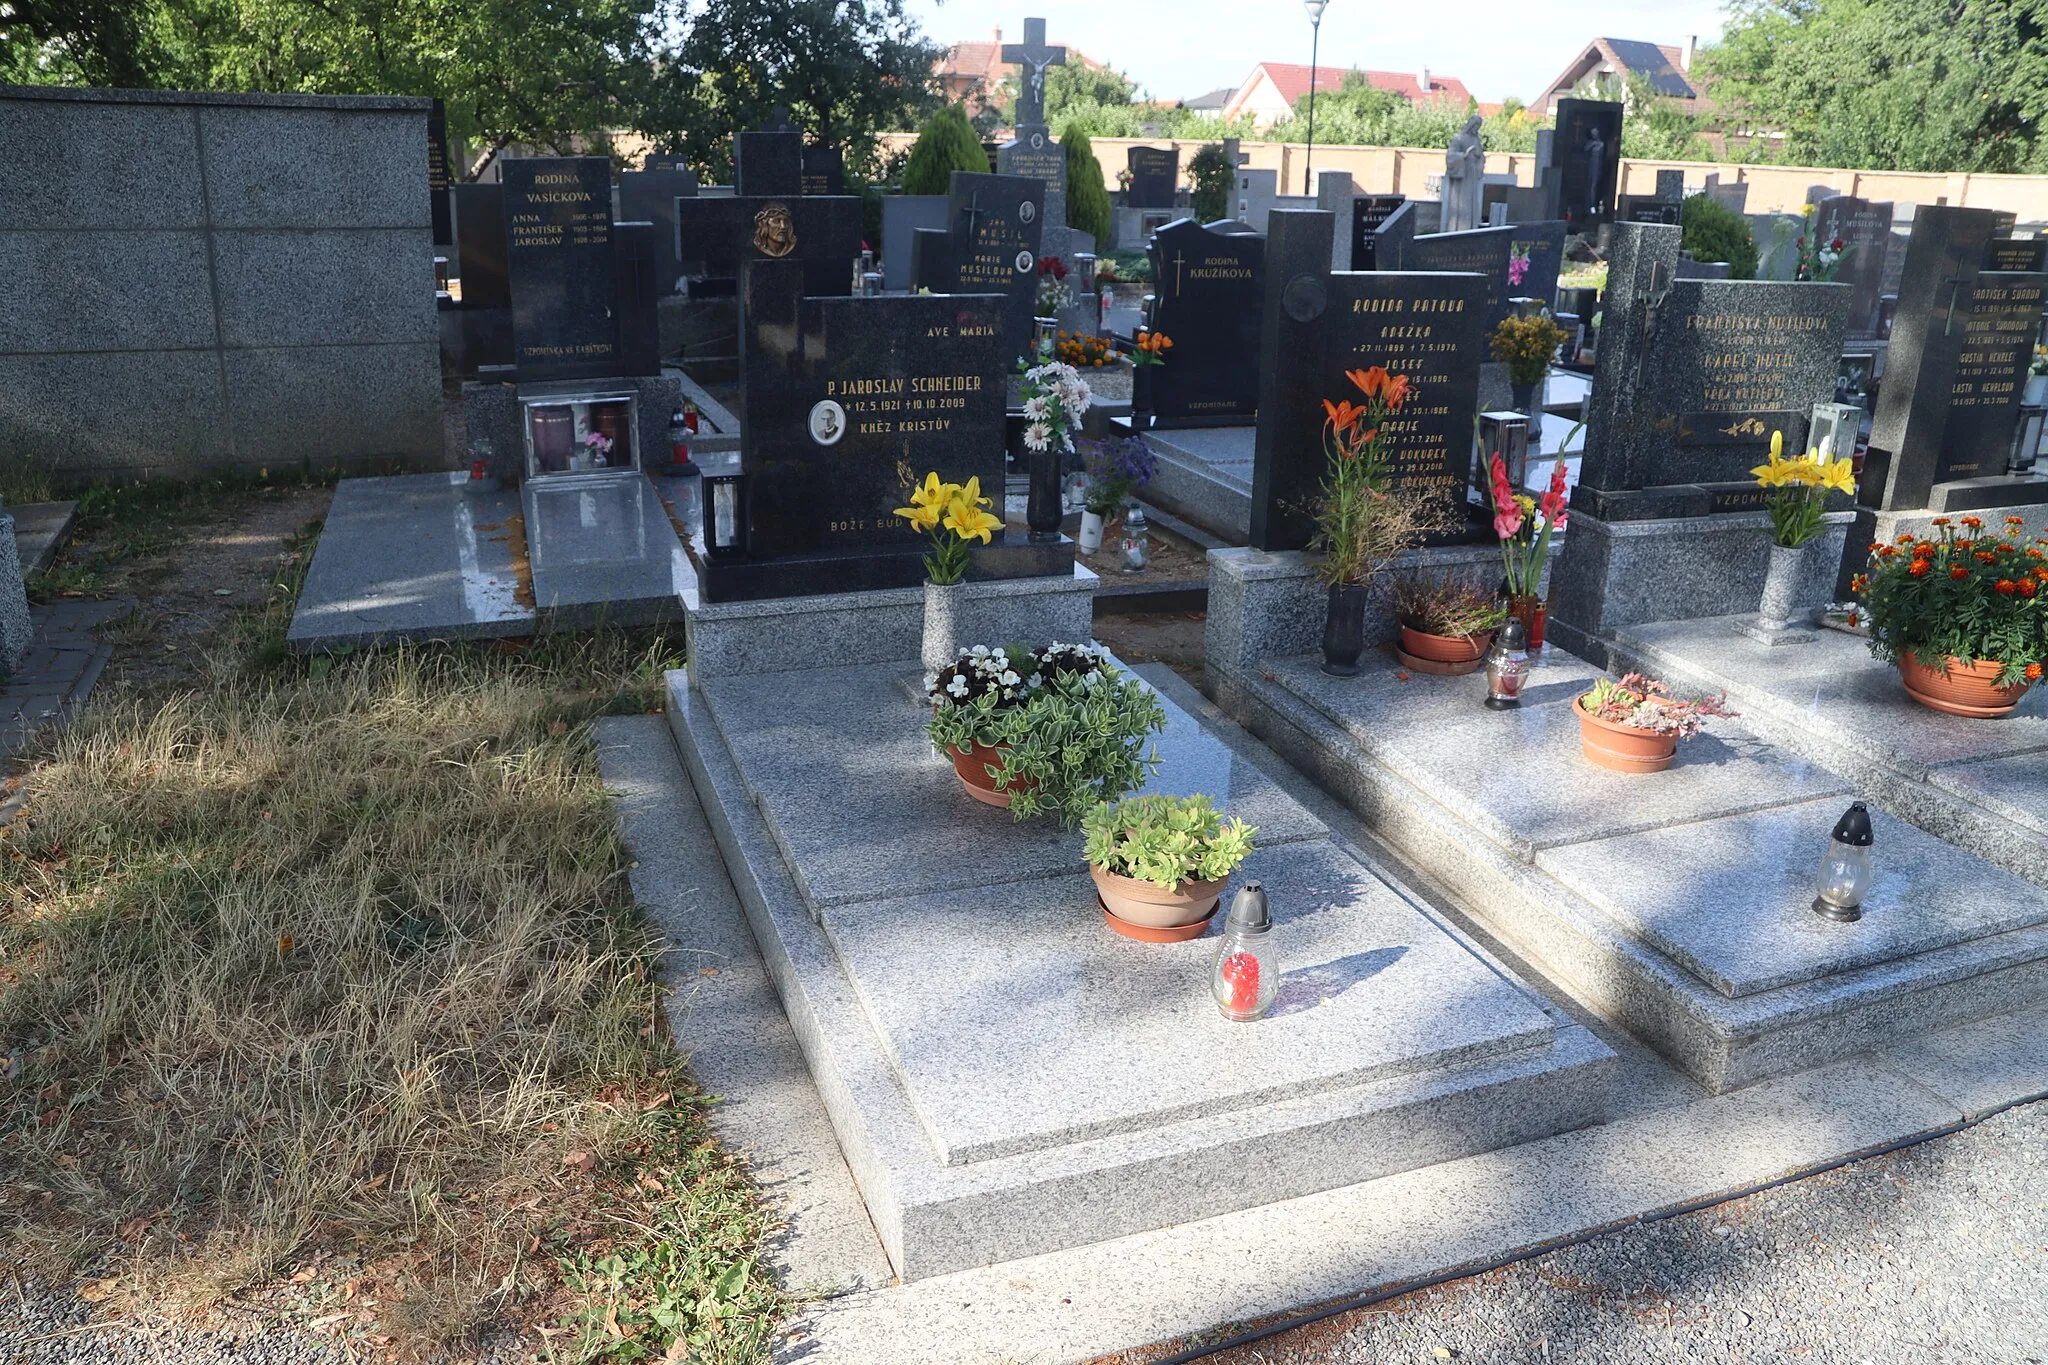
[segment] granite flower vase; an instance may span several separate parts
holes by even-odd
[[[1833,576],[1824,553],[1833,542],[1824,535],[1797,547],[1786,547],[1773,542],[1758,611],[1758,625],[1770,631],[1796,626],[1811,626],[1828,602]]]
[[[1359,661],[1364,649],[1364,618],[1370,592],[1365,584],[1341,583],[1329,586],[1323,643],[1324,661],[1322,668],[1325,673],[1341,677],[1357,676],[1359,670]]]
[[[1931,709],[1960,717],[1993,719],[2008,716],[2017,706],[2031,686],[2024,681],[2000,688],[1995,681],[2003,667],[1995,660],[1966,661],[1949,655],[1940,670],[1922,663],[1910,650],[1900,652],[1898,664],[1904,688],[1915,701]]]
[[[1133,368],[1131,426],[1133,431],[1150,430],[1153,420],[1153,388],[1152,365],[1138,365]]]
[[[939,584],[928,580],[924,585],[924,607],[921,661],[925,672],[933,673],[955,662],[963,648],[974,642],[966,638],[968,595],[965,583]]]

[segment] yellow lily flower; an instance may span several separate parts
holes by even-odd
[[[1779,430],[1773,432],[1770,444],[1769,456],[1771,463],[1776,464],[1781,460],[1782,456],[1784,439],[1783,432]]]
[[[1000,518],[972,506],[963,501],[956,501],[946,511],[945,526],[963,540],[978,539],[985,543],[990,543],[993,531],[1000,528],[1003,524]]]
[[[966,485],[958,487],[957,496],[962,505],[970,509],[991,506],[990,499],[981,495],[978,476],[971,476]]]
[[[1770,463],[1752,468],[1751,473],[1762,488],[1775,488],[1781,486],[1785,481],[1788,466],[1774,458]]]
[[[912,490],[910,506],[895,509],[895,515],[905,518],[917,531],[928,532],[939,526],[942,517],[960,491],[957,485],[942,484],[935,471],[928,474],[922,486]]]
[[[1852,459],[1841,458],[1821,463],[1821,480],[1818,486],[1853,495],[1856,489]]]

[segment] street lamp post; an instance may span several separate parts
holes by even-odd
[[[1319,56],[1319,43],[1320,21],[1329,0],[1304,0],[1304,5],[1312,24],[1312,55],[1307,148],[1305,156],[1305,178],[1304,193],[1311,196],[1315,193],[1312,178],[1315,102]]]

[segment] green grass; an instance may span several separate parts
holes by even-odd
[[[660,944],[630,896],[627,856],[595,768],[592,719],[656,708],[677,644],[660,633],[548,636],[525,644],[395,648],[304,659],[282,647],[301,568],[213,640],[179,687],[95,698],[67,731],[30,756],[23,816],[0,837],[0,1199],[0,1259],[60,1277],[89,1267],[105,1292],[161,1308],[214,1302],[229,1294],[283,1294],[295,1313],[417,1356],[465,1356],[490,1335],[519,1330],[552,1360],[660,1360],[679,1337],[695,1362],[760,1361],[786,1300],[759,1265],[768,1222],[745,1170],[718,1147],[666,1027],[654,965]],[[157,534],[174,547],[181,517],[218,514],[230,491],[124,492],[96,501],[94,513],[127,544]]]

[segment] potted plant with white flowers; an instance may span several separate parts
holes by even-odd
[[[1064,825],[1073,826],[1098,802],[1115,799],[1141,785],[1158,764],[1156,749],[1147,749],[1147,737],[1165,730],[1165,711],[1155,692],[1121,668],[1098,645],[1054,643],[1035,649],[978,645],[963,651],[955,661],[925,677],[925,691],[933,713],[925,729],[933,744],[949,758],[967,794],[986,804],[1009,808],[1017,820],[1054,812]]]

